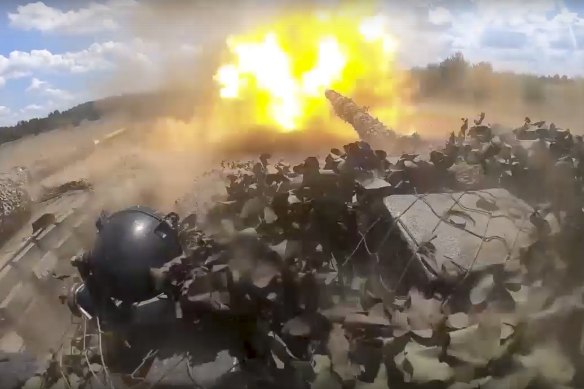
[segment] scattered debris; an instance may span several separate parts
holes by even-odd
[[[27,170],[18,166],[5,174],[0,175],[0,243],[4,243],[20,228],[26,223],[30,217],[32,210],[32,200],[27,189],[30,177]]]
[[[33,235],[42,230],[53,224],[55,224],[57,220],[55,215],[52,213],[45,213],[32,222],[32,225]]]
[[[39,196],[38,202],[45,202],[58,197],[68,192],[73,191],[79,191],[77,190],[86,191],[92,189],[92,185],[85,180],[81,179],[82,180],[69,181],[63,184],[53,187],[43,188],[42,192]]]

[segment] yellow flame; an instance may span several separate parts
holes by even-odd
[[[324,95],[326,89],[333,88],[344,94],[360,98],[359,103],[366,105],[384,104],[383,112],[391,111],[388,117],[396,121],[403,104],[403,79],[395,69],[394,63],[397,41],[389,32],[387,20],[383,16],[365,17],[356,17],[353,12],[327,12],[329,13],[287,15],[271,25],[262,26],[248,33],[230,37],[227,42],[227,59],[218,69],[214,78],[219,87],[219,100],[215,114],[234,120],[223,119],[224,124],[275,127],[284,132],[303,130],[317,123],[321,124],[330,121],[330,109]]]
[[[302,75],[302,89],[305,94],[312,96],[318,96],[329,86],[335,81],[339,79],[346,64],[347,60],[334,36],[328,36],[320,40],[319,44],[317,64],[313,69]]]
[[[234,98],[238,96],[239,90],[239,78],[238,69],[233,65],[225,65],[219,69],[215,79],[223,86],[220,92],[221,97],[226,98]]]
[[[381,42],[381,45],[384,52],[388,54],[393,54],[397,48],[397,41],[392,36],[387,33],[385,19],[380,15],[366,19],[360,25],[359,31],[366,41],[367,42]]]

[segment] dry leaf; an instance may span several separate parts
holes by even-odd
[[[271,245],[270,248],[272,250],[278,254],[281,258],[284,258],[285,256],[286,248],[288,240],[282,240],[281,242],[275,245]]]
[[[278,369],[282,369],[286,366],[289,366],[292,361],[296,359],[296,358],[288,348],[285,342],[275,333],[271,331],[267,334],[270,340],[270,351],[273,359]]]
[[[501,333],[501,321],[493,315],[484,314],[478,324],[449,333],[450,338],[450,342],[447,349],[447,354],[459,360],[470,364],[476,367],[483,367],[487,365],[489,361],[499,356],[502,351],[500,343]]]
[[[250,199],[245,202],[240,213],[240,218],[245,219],[251,217],[259,216],[263,212],[264,208],[264,202],[260,197],[255,197]]]
[[[471,304],[476,305],[481,304],[486,301],[491,293],[495,287],[495,283],[494,278],[492,274],[486,274],[480,278],[476,285],[471,289],[470,294],[470,300]]]
[[[274,265],[263,261],[259,261],[256,265],[251,271],[251,280],[254,285],[259,288],[264,288],[268,286],[275,277],[280,275],[279,269]]]
[[[410,332],[410,327],[408,323],[408,317],[407,313],[398,310],[394,310],[391,314],[391,322],[393,329],[393,336],[397,338],[405,335]]]
[[[410,305],[407,311],[408,321],[409,327],[412,332],[421,337],[426,338],[432,337],[434,331],[444,321],[444,315],[442,312],[442,302],[433,298],[427,299],[416,289],[411,289],[409,294],[410,298]]]
[[[305,316],[299,315],[287,321],[284,325],[282,329],[282,333],[292,335],[290,336],[307,337],[311,334],[311,328],[310,323]]]
[[[343,303],[339,303],[328,309],[321,311],[321,314],[331,322],[344,322],[346,317],[352,314],[364,314],[364,312],[353,304]]]
[[[395,364],[404,375],[405,382],[419,383],[420,384],[435,381],[449,381],[453,376],[453,369],[446,363],[440,362],[439,358],[442,352],[441,347],[434,346],[430,347],[423,346],[411,340],[402,352],[397,355],[394,359]]]
[[[277,220],[277,216],[271,207],[267,206],[264,209],[264,218],[265,222],[269,224],[273,223]]]
[[[337,324],[333,324],[333,327],[329,335],[327,346],[331,360],[332,371],[338,375],[342,382],[350,382],[355,380],[356,374],[355,368],[351,363],[349,357],[349,351],[350,345],[345,336],[345,332],[341,325]]]
[[[328,356],[315,355],[313,358],[313,367],[316,377],[314,381],[311,385],[311,389],[342,389],[342,384],[339,380],[337,376],[332,372],[331,367],[331,362]]]
[[[348,326],[389,326],[390,322],[387,318],[378,316],[369,315],[363,314],[353,313],[348,315],[345,319],[345,325]]]
[[[30,378],[24,383],[24,384],[21,389],[39,389],[43,387],[43,378],[40,376],[34,376]]]
[[[461,312],[457,312],[459,313],[452,314],[447,317],[446,324],[449,328],[456,329],[460,329],[468,327],[470,324],[470,320],[469,316],[465,313]]]

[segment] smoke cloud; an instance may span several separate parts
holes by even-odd
[[[108,198],[117,198],[112,207],[138,202],[164,209],[173,209],[179,197],[196,189],[195,177],[224,159],[254,158],[260,152],[270,152],[275,156],[316,154],[356,139],[349,126],[333,115],[311,122],[309,128],[295,133],[281,134],[270,129],[238,126],[237,118],[228,118],[229,125],[219,128],[215,126],[213,105],[218,90],[213,76],[222,60],[227,37],[273,21],[292,10],[314,10],[335,5],[312,1],[269,2],[265,1],[140,1],[127,24],[125,35],[120,37],[136,55],[129,55],[121,58],[112,77],[93,86],[99,96],[119,96],[100,101],[99,106],[105,117],[99,125],[94,124],[82,135],[91,138],[122,127],[128,129],[129,137],[106,150],[96,152],[62,171],[53,181],[86,178],[94,183],[97,192]],[[548,119],[563,127],[575,127],[584,120],[582,111],[574,108],[584,102],[581,84],[547,84],[541,88],[537,78],[525,79],[518,75],[491,73],[465,69],[459,83],[443,80],[432,93],[423,88],[430,74],[441,71],[438,67],[413,71],[411,75],[413,82],[407,92],[417,97],[413,111],[406,113],[396,129],[403,133],[419,132],[425,138],[443,138],[448,132],[458,130],[461,117],[474,116],[483,111],[487,112],[487,122],[512,126],[521,124],[524,116],[532,116],[534,120]],[[55,133],[53,141],[43,148],[43,159],[61,153],[64,145],[70,145],[69,136]],[[385,108],[392,103],[362,94],[355,96],[357,103]],[[394,123],[379,116],[390,127],[396,127]],[[137,95],[124,95],[129,91],[143,92]],[[86,124],[77,133],[84,131]]]

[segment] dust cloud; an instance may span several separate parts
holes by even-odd
[[[210,118],[214,115],[212,102],[218,90],[212,78],[219,64],[227,36],[265,22],[295,7],[313,7],[313,2],[280,2],[277,7],[261,1],[151,1],[141,2],[129,23],[129,38],[139,50],[160,52],[157,62],[122,59],[110,79],[93,86],[97,95],[118,96],[97,102],[103,116],[100,121],[47,133],[3,146],[0,163],[3,168],[19,165],[28,167],[33,173],[50,163],[61,167],[47,176],[38,176],[38,185],[51,186],[70,180],[86,179],[93,184],[97,195],[110,209],[138,203],[170,211],[179,208],[181,198],[193,193],[209,198],[219,190],[196,182],[196,178],[225,159],[252,158],[260,152],[271,152],[275,157],[316,154],[356,139],[347,125],[333,116],[310,124],[310,128],[300,132],[287,134],[277,133],[269,128],[239,128],[236,118],[228,118],[224,127],[218,129]],[[419,132],[423,137],[439,138],[460,127],[460,117],[472,117],[482,111],[487,112],[487,121],[511,127],[520,125],[525,116],[554,121],[560,126],[575,128],[584,121],[584,111],[577,109],[584,101],[582,85],[568,87],[548,86],[542,89],[544,101],[526,102],[524,81],[513,75],[499,76],[491,74],[481,77],[468,74],[462,83],[488,92],[480,99],[457,84],[440,86],[440,93],[426,94],[421,90],[422,76],[414,74],[416,98],[413,111],[397,130],[403,133]],[[120,128],[127,130],[124,136],[105,146],[93,147],[95,140]],[[124,94],[128,91],[156,91],[134,96]]]

